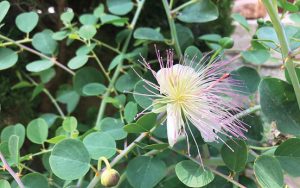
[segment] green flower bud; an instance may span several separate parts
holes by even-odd
[[[112,187],[117,185],[119,181],[120,177],[119,173],[116,170],[112,169],[105,169],[103,173],[101,175],[101,184],[106,187]]]
[[[232,48],[234,44],[234,42],[232,38],[228,37],[223,37],[223,38],[219,40],[219,44],[220,44],[222,48],[227,49]]]
[[[265,22],[264,19],[260,18],[258,19],[257,20],[257,24],[260,25],[264,25]]]

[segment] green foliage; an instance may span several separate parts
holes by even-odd
[[[123,123],[120,119],[116,119],[107,117],[102,120],[101,120],[99,128],[100,131],[103,132],[107,133],[116,140],[121,140],[125,138],[126,138],[127,134],[123,129],[124,124]]]
[[[296,102],[296,98],[291,85],[283,81],[276,78],[266,78],[261,81],[259,88],[260,98],[262,110],[264,114],[271,121],[275,121],[278,128],[281,132],[295,135],[299,135],[300,131],[299,126],[300,118],[299,114],[300,112]]]
[[[150,28],[137,28],[134,33],[134,38],[139,39],[155,41],[164,41],[164,39],[163,35],[158,32],[157,30]]]
[[[181,21],[189,23],[202,23],[211,21],[217,19],[219,14],[218,11],[217,7],[215,5],[212,1],[208,0],[209,1],[200,1],[188,6],[182,10],[179,14],[178,19]]]
[[[269,156],[264,156],[264,155],[259,157],[255,160],[254,167],[254,172],[257,179],[261,187],[272,187],[276,188],[283,187],[284,182],[283,181],[283,174],[278,161],[273,157]]]
[[[299,166],[298,167],[300,153],[298,149],[300,144],[300,139],[296,138],[291,138],[283,143],[276,149],[274,154],[280,163],[282,168],[289,174],[296,177],[300,175],[300,171]]]
[[[12,50],[10,49],[4,48],[0,48],[0,54],[1,58],[0,63],[0,70],[2,70],[7,69],[13,66],[17,63],[18,59],[18,54]]]
[[[45,120],[40,118],[33,120],[28,124],[28,125],[26,129],[26,133],[29,140],[34,143],[39,144],[43,144],[46,140],[48,136],[48,126]]]
[[[37,13],[33,12],[29,12],[27,13],[23,13],[17,16],[16,19],[16,26],[23,32],[28,33],[32,31],[36,26],[39,18]]]
[[[164,162],[158,159],[144,156],[140,156],[130,161],[126,170],[127,177],[130,184],[131,185],[136,188],[149,188],[153,187],[157,184],[158,184],[161,179],[165,176],[166,172],[166,166]],[[139,171],[135,170],[139,168]],[[141,178],[136,178],[139,177]]]
[[[47,29],[41,32],[35,34],[32,39],[32,43],[33,47],[43,53],[48,54],[53,54],[55,51],[57,47],[57,43],[52,37],[53,32],[52,31]]]
[[[176,164],[175,170],[176,174],[180,181],[189,187],[202,187],[208,184],[212,181],[213,181],[214,177],[213,173],[210,171],[199,167],[199,164],[196,164],[195,162],[188,160],[184,161],[179,162],[181,163]]]
[[[116,152],[116,143],[114,139],[109,133],[101,132],[94,132],[85,137],[83,141],[84,145],[87,149],[92,159],[98,160],[101,157],[111,158]],[[105,140],[105,142],[102,141]]]
[[[160,187],[233,187],[282,187],[286,186],[284,176],[300,177],[299,161],[300,133],[299,105],[300,93],[298,64],[295,57],[299,54],[300,40],[300,29],[296,24],[287,25],[278,23],[276,8],[269,6],[269,0],[262,0],[270,14],[271,21],[259,20],[257,29],[248,48],[229,50],[240,41],[229,35],[233,32],[232,19],[242,26],[246,35],[250,35],[250,27],[246,19],[238,13],[231,13],[232,0],[146,1],[119,0],[93,1],[44,2],[38,3],[27,0],[12,4],[7,1],[0,1],[0,113],[1,137],[0,150],[1,160],[5,159],[12,170],[16,173],[22,173],[20,177],[13,176],[11,171],[1,172],[0,188],[21,187],[19,180],[27,187],[34,188],[67,187],[86,187],[90,188],[116,184],[120,187],[147,188]],[[213,128],[218,137],[216,141],[206,142],[200,137],[204,128],[209,129],[211,117],[204,117],[207,109],[202,109],[202,105],[194,107],[203,111],[196,120],[203,122],[206,127],[194,127],[192,118],[171,120],[165,118],[176,115],[170,108],[171,98],[165,98],[161,104],[153,103],[158,101],[160,96],[166,95],[162,88],[157,88],[157,69],[168,70],[172,63],[176,64],[180,61],[196,68],[209,66],[207,75],[199,70],[199,77],[203,77],[204,82],[194,82],[205,87],[199,93],[199,97],[208,90],[213,90],[216,96],[224,98],[224,111],[233,115],[219,120],[221,125]],[[273,77],[263,77],[265,67],[270,61],[280,61],[283,65],[287,82]],[[292,11],[292,20],[298,19],[299,3],[277,1],[285,16]],[[224,76],[216,72],[212,80],[210,73],[215,73],[213,67],[228,63]],[[230,91],[235,95],[242,95],[241,100],[217,95],[220,88],[225,92]],[[228,126],[229,133],[221,126],[227,119],[232,117],[236,125]],[[177,124],[180,135],[171,135],[169,130]],[[165,56],[165,49],[174,49],[175,57]],[[182,105],[181,101],[190,100],[178,94],[178,105]],[[222,87],[223,82],[234,83],[232,87]],[[173,136],[177,143],[173,146],[168,138]],[[243,134],[234,130],[237,125],[241,126]],[[237,103],[240,108],[230,108],[231,103]],[[182,77],[175,77],[170,87]],[[242,136],[243,140],[228,136]],[[182,113],[191,106],[184,106]],[[215,113],[212,109],[207,110],[211,113]]]
[[[234,89],[235,89],[245,95],[249,95],[254,93],[257,91],[260,80],[261,80],[259,75],[256,70],[250,67],[243,66],[245,67],[240,67],[240,68],[231,72],[232,77],[236,80],[241,82],[243,84],[234,87]]]
[[[51,153],[49,160],[50,165],[51,169],[55,175],[64,180],[72,180],[80,178],[84,176],[88,171],[90,167],[90,157],[88,151],[82,142],[77,140],[71,139],[65,139],[54,146],[53,150]]]
[[[226,142],[226,146],[225,144],[222,146],[221,153],[223,160],[228,168],[235,172],[239,172],[243,170],[245,167],[248,157],[248,150],[247,146],[245,142],[241,140],[230,140]]]
[[[270,53],[266,50],[262,50],[263,49],[259,50],[249,50],[242,53],[243,58],[248,62],[258,65],[265,63],[269,58],[270,57]]]

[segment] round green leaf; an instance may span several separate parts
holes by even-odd
[[[147,114],[146,114],[139,118],[136,123],[138,124],[147,130],[149,130],[150,131],[156,124],[157,115],[154,113],[149,113]]]
[[[275,78],[264,78],[260,83],[259,87],[260,99],[261,106],[263,114],[267,117],[269,121],[275,121],[278,129],[283,133],[295,135],[300,135],[300,115],[299,117],[300,112],[299,108],[297,104],[296,98],[293,87],[289,84],[279,79]]]
[[[44,119],[49,126],[50,127],[52,126],[59,117],[58,115],[51,113],[46,113],[44,114],[43,114],[39,117],[43,119]]]
[[[76,130],[77,126],[77,121],[75,117],[71,116],[72,117],[66,117],[64,120],[62,125],[64,130],[68,132],[71,132]]]
[[[138,112],[137,104],[131,101],[127,103],[124,109],[124,116],[125,120],[129,123],[133,121]]]
[[[27,129],[27,136],[30,141],[37,144],[42,144],[47,140],[48,134],[48,126],[45,120],[41,118],[39,118],[34,120],[33,120],[28,124]]]
[[[262,27],[257,30],[256,34],[259,40],[265,40],[260,42],[267,47],[275,50],[280,51],[280,48],[278,48],[279,42],[277,35],[273,27]],[[300,33],[299,32],[299,28],[294,26],[285,26],[284,28],[288,41],[290,47],[292,51],[300,46],[300,42],[297,40],[295,40],[295,38],[299,38]]]
[[[81,38],[88,40],[93,38],[97,32],[96,28],[94,27],[96,26],[90,25],[84,25],[79,29],[78,33]]]
[[[15,65],[18,60],[18,56],[17,52],[15,52],[12,50],[8,48],[0,48],[0,70],[1,70],[7,69]]]
[[[210,183],[214,179],[214,175],[211,171],[207,170],[204,170],[203,167],[196,163],[190,160],[184,160],[186,161],[182,161],[176,164],[175,169],[176,174],[180,181],[189,187],[202,187]]]
[[[107,2],[108,10],[112,13],[118,15],[124,15],[128,13],[132,10],[133,6],[133,4],[131,0],[107,0]]]
[[[274,157],[268,156],[260,156],[255,160],[254,167],[254,172],[257,180],[261,187],[266,188],[282,188],[284,184],[283,178],[283,174],[279,163]]]
[[[170,145],[166,143],[163,143],[159,144],[154,144],[148,145],[144,147],[143,148],[143,149],[154,150],[163,150],[168,148],[169,146]]]
[[[118,16],[107,14],[102,14],[101,16],[100,14],[100,19],[102,24],[104,25],[105,24],[111,24],[117,26],[124,26],[126,22],[127,23],[128,22],[128,18],[122,18]]]
[[[115,56],[111,62],[108,68],[109,71],[113,70],[116,66],[122,62],[124,58],[124,55],[122,54],[118,54],[120,55]]]
[[[187,47],[192,45],[194,41],[194,37],[193,33],[189,27],[184,26],[180,24],[175,24],[176,28],[177,36],[178,36],[179,44],[182,50],[186,49]]]
[[[148,113],[150,114],[145,114],[145,115],[138,119],[136,123],[131,123],[124,126],[124,130],[129,133],[137,133],[148,132],[155,126],[156,122],[156,114],[152,113]]]
[[[210,42],[218,43],[219,41],[222,37],[218,34],[203,34],[205,35],[200,35],[202,36],[198,37],[198,39]]]
[[[5,157],[10,157],[9,149],[8,145],[8,141],[2,142],[4,141],[1,141],[0,146],[0,150],[4,156]]]
[[[10,155],[10,159],[13,163],[18,165],[19,163],[20,149],[19,151],[20,146],[18,145],[19,143],[19,137],[16,135],[12,135],[9,137],[8,146],[9,153]]]
[[[91,67],[85,67],[76,72],[75,76],[73,78],[73,86],[75,91],[80,95],[85,96],[84,92],[83,94],[83,89],[87,84],[94,83],[101,83],[103,80],[102,74],[96,69]]]
[[[19,144],[18,142],[19,149],[21,148],[24,142],[25,138],[25,129],[23,125],[21,124],[17,124],[15,125],[11,125],[4,128],[1,133],[1,142],[8,142],[11,135],[17,135],[19,138]]]
[[[293,176],[300,176],[300,165],[299,167],[300,159],[300,150],[297,148],[300,148],[300,139],[298,138],[292,138],[284,142],[276,149],[275,154],[276,157],[280,163],[282,168],[289,174]]]
[[[80,16],[79,19],[80,23],[84,25],[93,25],[97,24],[98,18],[96,17],[92,14],[84,14]]]
[[[42,53],[49,54],[53,54],[55,51],[57,47],[57,42],[52,38],[53,32],[50,30],[45,30],[42,32],[37,33],[33,36],[32,43],[33,47],[38,50],[42,52]]]
[[[164,38],[162,34],[158,31],[154,29],[150,28],[142,27],[138,28],[134,31],[134,38],[138,39],[154,41],[164,41]]]
[[[134,74],[136,73],[127,73],[129,74],[125,74],[119,77],[116,82],[115,86],[117,90],[121,92],[130,91],[134,88],[135,84],[140,80],[137,75]]]
[[[39,60],[32,62],[26,65],[26,70],[30,71],[31,72],[40,72],[48,69],[52,67],[55,64],[52,61],[48,60]]]
[[[103,84],[97,83],[90,83],[86,85],[83,88],[83,93],[87,96],[97,96],[105,93],[107,89]]]
[[[80,56],[76,56],[71,59],[68,63],[69,64],[67,64],[70,69],[76,69],[80,68],[86,64],[87,62],[89,57],[86,55],[78,55]]]
[[[218,9],[217,8],[215,4],[210,0],[205,0],[207,1],[199,1],[188,6],[182,10],[177,18],[181,21],[189,23],[202,23],[212,21],[217,19],[219,15]]]
[[[249,25],[245,17],[238,13],[234,13],[230,16],[236,21],[244,28],[248,31],[250,31]]]
[[[166,166],[164,162],[158,159],[149,157],[147,156],[139,156],[130,161],[127,167],[126,172],[128,180],[131,186],[135,188],[152,188],[165,176],[166,170]]]
[[[53,150],[49,159],[50,166],[54,174],[60,178],[64,180],[71,180],[78,179],[82,177],[89,171],[90,165],[90,157],[88,152],[84,145],[81,141],[72,139],[65,139],[54,146]]]
[[[97,160],[101,157],[111,158],[116,152],[116,143],[113,137],[112,138],[109,134],[102,132],[95,132],[86,136],[83,141],[84,144],[90,154],[91,158]]]
[[[261,50],[250,50],[242,52],[242,57],[248,62],[258,65],[260,65],[266,62],[270,57],[270,53],[266,50],[265,50],[259,49]]]
[[[1,179],[0,182],[0,188],[11,188],[11,187],[8,181],[7,181],[3,179]],[[0,11],[1,9],[1,8],[0,6]],[[1,6],[1,3],[0,5]]]
[[[26,174],[24,177],[23,176],[21,180],[26,188],[28,187],[29,188],[49,188],[48,182],[47,178],[43,175],[39,173],[28,173],[30,174]]]
[[[198,65],[198,64],[201,60],[201,59],[203,56],[202,52],[195,46],[190,46],[188,47],[187,47],[184,53],[184,54],[190,61],[193,60],[194,64],[194,65]]]
[[[95,47],[97,45],[94,43],[89,44],[91,45],[84,45],[79,48],[76,50],[76,54],[77,56],[86,55],[90,53]]]
[[[67,24],[71,23],[71,22],[74,17],[74,13],[71,11],[67,11],[63,13],[62,13],[60,17],[60,18],[63,22],[66,26]]]
[[[133,93],[134,98],[138,105],[145,109],[145,108],[149,107],[152,103],[152,99],[148,97],[142,96],[149,94],[149,95],[153,95],[152,93],[148,91],[145,87],[146,87],[152,91],[157,93],[157,90],[152,89],[151,87],[147,87],[147,85],[144,81],[140,80],[140,81],[136,83],[134,90],[134,95]],[[152,108],[148,109],[151,110],[151,109]]]
[[[248,130],[245,134],[247,136],[248,142],[249,140],[251,144],[251,139],[253,140],[260,141],[262,140],[264,131],[263,124],[263,122],[260,116],[255,114],[256,113],[251,113],[253,114],[250,114],[241,118],[241,121],[247,125],[249,125]]]
[[[248,157],[248,149],[246,143],[242,140],[229,140],[222,146],[221,151],[221,155],[223,159],[224,162],[228,168],[235,172],[239,172],[243,170],[244,170]]]
[[[259,84],[260,82],[260,77],[258,73],[254,68],[244,66],[232,72],[231,71],[231,75],[234,80],[241,82],[240,85],[232,87],[234,88],[234,89],[244,95],[250,95],[256,92]]]
[[[36,26],[38,22],[39,17],[37,13],[35,12],[25,12],[27,13],[23,13],[17,16],[15,21],[18,28],[19,29],[24,32],[27,33],[31,32]]]
[[[7,1],[4,1],[0,2],[0,24],[6,15],[10,7],[10,3]]]
[[[111,136],[116,140],[120,140],[126,138],[127,134],[123,129],[124,124],[123,123],[120,119],[116,119],[108,117],[101,120],[99,128],[101,132],[103,132],[107,133]]]
[[[70,34],[66,31],[59,31],[54,33],[53,33],[52,37],[54,40],[58,40],[59,41],[64,39]]]

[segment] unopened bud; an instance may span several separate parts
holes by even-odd
[[[219,40],[219,44],[225,49],[228,49],[233,47],[234,43],[233,39],[229,37],[223,37],[223,38]]]
[[[119,173],[116,170],[112,169],[106,169],[101,175],[101,184],[106,187],[112,187],[117,185],[119,181],[120,177]]]

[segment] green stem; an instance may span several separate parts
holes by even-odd
[[[21,40],[15,41],[15,43],[14,42],[10,42],[0,43],[0,47],[4,47],[12,45],[16,45],[14,44],[17,43],[19,44],[31,42],[32,40],[33,39],[26,38]]]
[[[95,42],[96,42],[96,44],[104,47],[111,50],[112,51],[117,53],[118,54],[122,53],[118,50],[118,49],[111,46],[110,45],[103,42],[99,40],[92,38],[94,39],[90,39]]]
[[[294,89],[298,104],[300,110],[300,87],[299,82],[294,66],[293,61],[290,56],[291,50],[290,50],[286,34],[284,30],[284,28],[280,21],[280,19],[277,12],[277,7],[274,7],[273,1],[269,0],[263,0],[263,2],[268,12],[280,43],[281,47],[281,49],[282,57],[285,63],[285,65],[289,74]]]
[[[172,14],[176,13],[183,9],[184,8],[193,4],[199,1],[200,0],[191,0],[179,6],[171,11]]]
[[[249,148],[254,150],[265,151],[263,150],[268,150],[273,149],[278,147],[276,146],[269,146],[265,147],[253,146],[249,145]]]
[[[114,166],[124,157],[137,146],[137,143],[141,142],[141,141],[155,130],[157,126],[158,126],[165,120],[166,116],[166,114],[160,114],[157,120],[157,122],[156,126],[152,128],[149,132],[146,132],[141,134],[127,147],[118,155],[110,162],[110,166],[112,167]],[[87,187],[88,188],[94,188],[100,180],[101,176],[97,175],[99,176],[94,176],[94,177]]]
[[[48,153],[52,151],[52,149],[45,149],[41,151],[36,153],[27,155],[20,158],[20,162],[28,160],[31,160],[33,157],[38,156],[43,154]]]
[[[122,54],[125,54],[128,48],[130,40],[132,36],[136,23],[141,12],[143,6],[145,2],[145,0],[140,0],[139,2],[138,0],[137,8],[136,12],[130,25],[128,26],[130,30],[130,32],[126,40],[122,49]],[[112,77],[107,90],[104,94],[102,99],[107,99],[105,98],[109,97],[111,91],[113,90],[115,82],[119,75],[122,69],[123,65],[123,59],[118,65]],[[107,103],[107,101],[106,100],[102,100],[99,109],[95,126],[96,127],[100,122],[103,117]]]
[[[251,107],[246,110],[243,111],[235,115],[235,119],[236,117],[238,119],[250,114],[257,111],[261,109],[261,106],[260,105],[256,105],[256,106]]]
[[[102,64],[102,63],[94,51],[95,50],[90,51],[92,52],[93,56],[98,64],[101,70],[104,74],[108,81],[112,81],[111,80],[109,76],[108,71],[107,73],[103,65]]]
[[[179,57],[182,57],[182,52],[180,47],[175,25],[174,18],[173,19],[172,14],[170,10],[170,7],[167,0],[162,0],[163,5],[166,13],[169,25],[171,32],[172,42],[174,46],[176,52]]]
[[[217,49],[211,57],[209,63],[208,61],[208,65],[209,65],[216,59],[217,55],[221,54],[219,53],[224,49],[221,47]]]
[[[74,76],[75,74],[75,72],[71,70],[56,60],[55,58],[49,57],[48,56],[24,45],[5,36],[0,34],[0,38],[7,41],[11,42],[16,45],[20,47],[20,48],[29,52],[36,55],[40,56],[42,58],[49,60],[55,64],[57,66],[63,69],[67,72]]]
[[[65,115],[62,110],[58,104],[56,100],[49,91],[48,89],[44,88],[43,87],[43,92],[46,94],[53,104],[62,118],[65,118]],[[25,77],[29,80],[32,81],[30,82],[36,86],[38,86],[38,82],[37,84],[31,77],[24,73]]]

